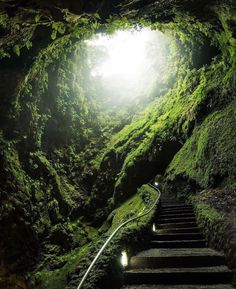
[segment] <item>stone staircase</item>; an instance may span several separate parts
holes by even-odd
[[[233,289],[234,287],[230,285],[232,278],[232,272],[226,267],[225,262],[224,255],[216,251],[206,247],[206,242],[196,223],[195,214],[192,206],[187,204],[170,201],[164,201],[162,204],[159,216],[156,221],[156,230],[153,234],[150,244],[150,248],[137,254],[131,258],[129,267],[124,273],[124,284],[123,289],[211,289]]]

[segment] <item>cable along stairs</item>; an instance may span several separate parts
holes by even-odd
[[[156,229],[153,233],[149,248],[139,253],[135,256],[131,257],[128,269],[124,271],[124,285],[122,289],[211,289],[233,289],[234,287],[230,284],[232,279],[232,272],[225,264],[224,255],[214,250],[207,247],[206,242],[196,223],[195,213],[192,206],[184,203],[181,203],[170,200],[166,200],[161,203],[161,209],[155,223]]]

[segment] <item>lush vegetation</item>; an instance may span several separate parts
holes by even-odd
[[[198,223],[205,235],[211,247],[224,252],[226,258],[227,264],[234,272],[236,271],[236,249],[236,239],[235,230],[236,226],[235,219],[236,221],[235,209],[231,210],[234,205],[236,196],[232,189],[221,189],[208,189],[203,191],[199,194],[190,198],[192,203],[194,204]],[[235,282],[235,274],[234,275],[234,284]]]
[[[73,239],[76,240],[76,247],[65,254],[59,253],[58,246],[51,246],[46,248],[43,258],[33,274],[36,287],[41,289],[48,288],[56,289],[71,288],[78,286],[80,280],[96,254],[110,234],[122,223],[132,217],[140,215],[148,211],[158,197],[157,192],[145,184],[136,194],[110,213],[108,217],[100,228],[89,227],[84,225],[82,228],[82,222],[75,222],[70,224],[73,235]],[[121,281],[122,268],[120,262],[120,258],[122,249],[127,249],[130,256],[136,246],[140,246],[141,237],[143,232],[150,231],[151,223],[156,210],[153,210],[150,214],[142,218],[136,222],[131,223],[123,228],[109,245],[94,268],[84,286],[84,288],[94,288],[98,286],[113,285],[114,288],[118,288]],[[109,279],[106,278],[109,273]],[[65,244],[60,245],[65,247]]]

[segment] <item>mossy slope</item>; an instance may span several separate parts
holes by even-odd
[[[228,184],[235,185],[236,165],[235,161],[236,135],[235,127],[236,123],[236,106],[234,101],[227,108],[215,112],[206,118],[203,123],[195,128],[191,136],[184,145],[180,152],[176,154],[167,171],[167,181],[175,183],[175,184],[182,180],[188,180],[193,182],[200,188],[224,186]]]
[[[191,200],[195,207],[196,214],[198,223],[200,227],[204,233],[208,241],[210,246],[215,249],[224,252],[228,266],[233,270],[234,274],[234,278],[233,282],[236,283],[236,216],[235,207],[234,207],[236,195],[233,189],[224,190],[226,189],[216,189],[214,190],[205,190],[196,196],[192,197]]]
[[[233,184],[235,179],[235,135],[234,131],[235,119],[235,103],[236,87],[234,53],[235,49],[235,37],[233,25],[235,10],[233,6],[221,5],[212,5],[205,9],[210,9],[212,18],[206,23],[202,23],[202,18],[197,15],[193,16],[192,12],[186,17],[178,11],[173,18],[173,22],[158,25],[162,30],[170,31],[179,38],[183,46],[178,43],[177,47],[187,54],[179,54],[181,67],[177,72],[177,82],[168,92],[159,99],[150,104],[143,114],[134,119],[132,124],[128,125],[110,140],[101,161],[100,172],[94,190],[94,200],[99,201],[102,197],[99,193],[100,189],[107,191],[107,196],[112,197],[115,202],[125,199],[125,192],[132,192],[136,187],[150,179],[155,175],[167,173],[168,180],[172,180],[175,186],[173,167],[177,175],[182,169],[185,173],[184,185],[195,182],[191,188],[213,186],[222,183]],[[201,47],[201,42],[208,37],[219,49],[220,54],[196,69],[193,59],[195,49]],[[171,165],[171,160],[179,150],[180,158],[176,157]],[[104,188],[103,181],[104,180],[110,185]],[[217,30],[214,20],[218,19]],[[191,146],[195,138],[195,147]],[[165,171],[170,163],[170,166],[167,172]],[[209,154],[205,150],[212,150]],[[192,169],[195,164],[198,168]],[[217,170],[213,174],[212,170]]]
[[[56,246],[47,248],[51,250],[45,253],[44,258],[44,262],[39,265],[34,274],[35,284],[35,288],[41,289],[48,288],[52,289],[73,288],[77,287],[83,275],[98,251],[105,241],[120,224],[132,217],[140,215],[148,210],[153,204],[158,197],[157,192],[153,189],[146,185],[141,188],[137,193],[123,204],[110,213],[108,217],[99,229],[90,228],[90,238],[80,248],[77,243],[77,247],[65,254],[58,254]],[[103,288],[107,286],[112,286],[112,288],[118,288],[121,280],[121,275],[122,269],[119,260],[122,249],[126,248],[130,250],[140,244],[142,233],[145,229],[149,231],[150,224],[156,211],[154,209],[150,214],[142,218],[138,221],[130,224],[123,228],[114,239],[114,240],[107,248],[101,257],[84,285],[84,288]],[[88,226],[83,228],[88,231]]]

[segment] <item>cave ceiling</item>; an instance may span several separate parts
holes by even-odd
[[[26,8],[37,9],[41,9],[45,11],[45,13],[49,13],[59,20],[64,15],[59,11],[62,9],[67,9],[74,14],[93,13],[98,11],[103,19],[105,19],[110,15],[118,14],[123,16],[132,17],[142,17],[150,19],[154,21],[158,20],[161,21],[169,21],[173,15],[173,11],[177,10],[179,11],[191,13],[203,18],[207,16],[209,17],[209,8],[218,1],[214,0],[207,1],[203,0],[161,0],[157,1],[151,0],[124,0],[126,1],[118,0],[113,1],[105,0],[101,1],[97,0],[79,0],[81,1],[73,0],[69,1],[61,0],[55,0],[49,1],[43,0],[35,1],[31,0],[27,1],[13,0],[0,0],[0,8],[6,8],[10,16],[14,16],[18,9]],[[227,2],[233,2],[229,0]]]

